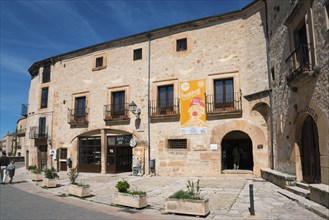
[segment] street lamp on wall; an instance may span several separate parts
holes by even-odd
[[[133,100],[129,105],[129,108],[130,110],[136,117],[137,118],[139,119],[140,118],[141,110],[142,109],[137,108],[137,106],[134,102]]]

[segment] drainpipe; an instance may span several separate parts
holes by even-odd
[[[150,113],[151,115],[150,108],[150,67],[151,45],[151,37],[150,33],[147,33],[148,43],[148,127],[147,125],[148,129],[148,173],[151,174],[150,165],[150,149],[151,151],[150,144],[151,139],[150,136]]]
[[[266,44],[267,62],[267,66],[268,78],[269,88],[270,114],[270,130],[271,134],[270,136],[271,140],[270,145],[271,143],[271,169],[273,169],[275,168],[274,163],[274,149],[273,138],[274,134],[273,127],[273,113],[272,94],[272,82],[271,78],[270,59],[270,47],[269,43],[268,26],[268,17],[267,4],[267,0],[263,0],[265,4],[265,32]]]

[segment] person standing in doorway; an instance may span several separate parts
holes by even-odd
[[[239,146],[235,146],[233,149],[232,153],[233,155],[233,163],[234,167],[232,168],[236,169],[239,169],[240,161],[240,156],[241,150],[240,152]]]
[[[2,184],[5,184],[5,182],[7,174],[7,166],[8,166],[10,162],[9,163],[9,158],[6,156],[6,152],[4,151],[2,151],[2,155],[0,159],[1,173],[1,180]]]

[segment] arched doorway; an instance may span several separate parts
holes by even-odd
[[[223,170],[229,169],[246,170],[253,170],[253,161],[252,142],[248,134],[241,131],[232,131],[225,135],[222,141],[222,164]]]
[[[319,147],[318,132],[317,127],[315,122],[311,116],[307,116],[307,117],[304,122],[302,128],[302,133],[301,142],[302,140],[301,149],[302,170],[303,172],[303,181],[307,182],[308,183],[320,183],[321,181],[320,160]]]

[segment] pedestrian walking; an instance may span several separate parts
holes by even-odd
[[[7,166],[7,170],[9,178],[9,183],[12,184],[12,181],[15,174],[15,161],[13,160],[11,160],[9,165]]]
[[[8,166],[10,162],[8,157],[6,156],[6,152],[4,151],[2,151],[2,156],[0,158],[1,175],[1,180],[2,184],[5,184],[5,182],[7,174],[7,166]]]

